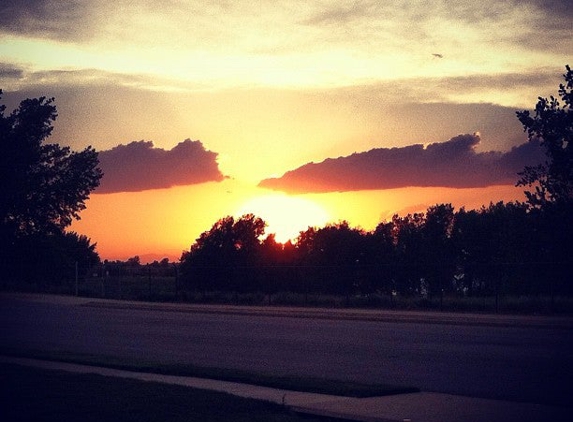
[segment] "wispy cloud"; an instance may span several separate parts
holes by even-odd
[[[551,18],[546,20],[546,27],[549,26],[555,28],[566,29],[573,19],[573,2],[566,0],[529,0],[524,3],[528,3],[535,7],[536,10],[539,11],[543,18]]]
[[[426,145],[419,144],[398,148],[380,148],[333,159],[328,159],[320,163],[309,163],[286,173],[282,177],[263,180],[259,186],[291,193],[309,193],[379,189],[389,189],[405,187],[439,187],[468,188],[507,184],[514,184],[518,178],[517,174],[526,165],[534,165],[544,161],[543,149],[536,142],[529,142],[518,146],[505,153],[493,151],[489,152],[477,153],[474,148],[481,142],[478,134],[471,135],[467,134],[455,137],[446,142]]]
[[[200,141],[192,141],[188,139],[178,144],[170,150],[166,150],[154,147],[152,142],[146,141],[133,142],[126,145],[120,145],[109,150],[99,152],[100,166],[104,173],[101,183],[95,193],[134,192],[155,189],[168,188],[174,186],[198,184],[210,181],[220,181],[225,178],[218,168],[217,160],[217,153],[206,150]]]
[[[184,80],[176,80],[160,76],[141,73],[124,73],[100,70],[92,68],[72,69],[34,70],[16,63],[0,62],[0,87],[10,91],[26,90],[56,87],[66,89],[70,87],[105,86],[125,87],[142,90],[173,92],[194,91],[206,89],[206,85]]]
[[[347,86],[323,88],[319,86],[312,89],[306,88],[307,91],[313,91],[320,95],[325,92],[330,96],[363,98],[367,96],[380,104],[385,103],[403,104],[408,102],[425,103],[449,102],[454,103],[494,103],[506,106],[524,106],[534,102],[537,95],[546,95],[539,91],[540,87],[548,93],[552,92],[560,81],[564,63],[525,72],[513,72],[465,76],[425,77],[422,84],[414,83],[411,78],[398,79],[390,81],[375,81]],[[158,75],[139,73],[125,73],[88,68],[72,70],[68,69],[36,70],[20,64],[5,61],[0,63],[0,86],[6,90],[30,89],[37,87],[54,85],[59,87],[96,85],[121,86],[144,90],[176,92],[193,92],[210,89],[210,85],[192,80],[170,78]]]

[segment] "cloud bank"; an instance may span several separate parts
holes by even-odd
[[[515,184],[518,178],[517,173],[523,170],[524,166],[539,164],[545,160],[544,151],[537,142],[528,142],[513,148],[507,152],[479,152],[474,151],[480,142],[479,134],[466,134],[457,136],[443,143],[434,143],[426,146],[419,144],[396,148],[379,148],[334,159],[327,159],[320,163],[308,163],[277,178],[264,179],[258,186],[293,193],[316,193],[398,188],[407,187],[437,187],[470,188],[509,184]]]
[[[169,150],[154,147],[151,141],[132,142],[126,145],[120,145],[109,150],[99,152],[100,166],[104,173],[101,183],[95,193],[137,192],[146,190],[168,188],[173,186],[197,184],[212,181],[220,181],[225,178],[218,168],[217,159],[217,153],[206,150],[201,142],[187,139]]]

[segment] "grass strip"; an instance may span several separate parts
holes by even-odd
[[[360,398],[376,397],[416,392],[421,391],[414,387],[385,384],[374,384],[294,376],[282,376],[232,369],[227,369],[208,367],[203,367],[187,364],[157,362],[119,358],[120,357],[73,353],[62,351],[54,351],[8,350],[0,349],[0,353],[5,355],[38,359],[51,361],[72,363],[138,372],[154,373],[168,375],[185,376],[235,382],[287,390]]]
[[[314,421],[319,419],[303,417],[293,413],[283,406],[268,402],[237,397],[229,394],[166,384],[128,379],[114,378],[93,374],[75,374],[62,371],[36,368],[9,364],[0,364],[0,419],[4,422],[28,421],[49,422],[74,421],[93,422],[152,422],[161,421],[184,422],[196,421],[209,422],[245,422],[249,421],[290,422]]]

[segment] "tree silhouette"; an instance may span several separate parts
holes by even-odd
[[[91,239],[84,235],[79,234],[75,232],[68,232],[63,235],[62,239],[64,248],[65,251],[69,251],[69,256],[70,260],[78,264],[81,270],[85,272],[92,267],[100,263],[100,258],[96,251],[96,243],[91,243]]]
[[[547,272],[551,282],[551,291],[555,282],[569,285],[569,289],[573,288],[571,281],[572,268],[570,263],[573,252],[573,227],[569,222],[573,212],[573,71],[568,64],[564,76],[565,83],[559,85],[558,95],[560,100],[554,97],[538,99],[533,117],[528,110],[516,113],[530,140],[538,140],[545,150],[547,158],[547,162],[535,167],[525,167],[517,186],[526,186],[533,190],[525,192],[529,205],[533,208],[539,229],[538,236],[542,239],[538,257],[552,264]]]
[[[539,97],[535,109],[534,117],[526,110],[517,112],[517,116],[527,133],[530,140],[538,140],[545,149],[548,161],[543,164],[533,167],[527,167],[520,174],[521,178],[518,182],[518,186],[527,186],[535,189],[525,192],[530,205],[537,207],[542,207],[550,203],[573,203],[573,112],[572,108],[573,96],[573,72],[567,64],[564,76],[565,84],[560,84],[558,94],[564,104],[561,104],[558,99],[552,96],[548,99]]]
[[[67,147],[61,147],[57,144],[42,144],[50,136],[57,114],[54,99],[40,98],[22,100],[17,109],[7,116],[4,115],[5,106],[0,106],[0,223],[4,236],[18,236],[39,233],[49,234],[59,232],[71,224],[72,220],[79,218],[79,212],[85,208],[85,203],[91,191],[98,186],[102,173],[98,166],[97,152],[89,146],[81,152],[73,152]]]
[[[421,232],[424,222],[424,213],[414,213],[402,217],[394,215],[391,222],[393,226],[392,230],[394,238],[396,254],[396,262],[398,270],[395,276],[395,282],[398,290],[405,294],[411,294],[417,291],[420,286],[420,280],[425,276],[423,265],[419,262],[423,252],[423,245]]]
[[[355,290],[359,290],[359,268],[364,265],[366,257],[366,249],[367,243],[364,238],[365,234],[359,229],[351,228],[348,222],[344,221],[337,224],[329,224],[322,228],[310,228],[300,234],[297,240],[297,247],[300,251],[301,263],[309,268],[314,275],[310,281],[312,288],[317,290],[348,295]]]
[[[372,259],[374,263],[371,267],[371,274],[370,276],[373,287],[378,291],[390,294],[396,290],[396,284],[397,270],[396,266],[398,259],[396,249],[397,240],[395,234],[394,226],[393,222],[384,221],[379,223],[370,237],[373,251]]]
[[[35,234],[15,238],[4,256],[9,258],[8,265],[3,270],[3,276],[22,282],[33,284],[43,288],[47,287],[70,286],[75,279],[77,269],[78,278],[84,278],[92,268],[100,262],[99,256],[95,250],[96,245],[87,237],[73,232],[65,233],[61,232],[49,235]],[[72,290],[63,288],[64,293]]]
[[[525,204],[512,202],[508,203],[499,202],[477,210],[467,211],[463,208],[456,214],[453,232],[453,243],[458,260],[458,264],[462,267],[465,275],[465,284],[470,295],[477,293],[493,294],[500,288],[499,283],[503,276],[510,276],[518,282],[523,282],[525,278],[519,271],[523,268],[523,264],[536,261],[539,257],[537,237],[536,222],[528,212]],[[517,291],[522,286],[516,286]]]
[[[248,271],[252,272],[259,263],[261,248],[260,238],[264,235],[266,223],[262,219],[251,214],[247,214],[237,219],[229,215],[217,221],[210,230],[203,232],[190,249],[182,254],[181,261],[181,270],[183,279],[200,290],[249,290],[253,288],[253,277],[248,277]]]
[[[97,151],[89,147],[80,152],[73,152],[67,147],[61,147],[57,144],[43,144],[53,130],[52,125],[57,116],[53,99],[40,98],[23,100],[17,109],[5,116],[5,105],[0,105],[0,271],[11,278],[26,278],[25,274],[36,277],[51,278],[62,271],[79,251],[83,251],[76,259],[88,262],[96,258],[90,255],[94,251],[87,239],[74,234],[65,235],[63,230],[79,217],[79,212],[83,209],[91,191],[98,186],[102,173],[98,166]],[[37,259],[31,259],[34,254]]]
[[[421,232],[421,238],[422,244],[420,260],[425,267],[426,276],[430,294],[437,293],[443,296],[443,291],[449,288],[448,282],[452,280],[455,269],[455,255],[451,238],[454,222],[454,210],[452,204],[440,204],[428,208],[425,216],[425,220]]]

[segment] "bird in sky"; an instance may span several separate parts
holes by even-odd
[[[443,55],[438,53],[432,53],[433,56],[440,59],[443,58]]]

